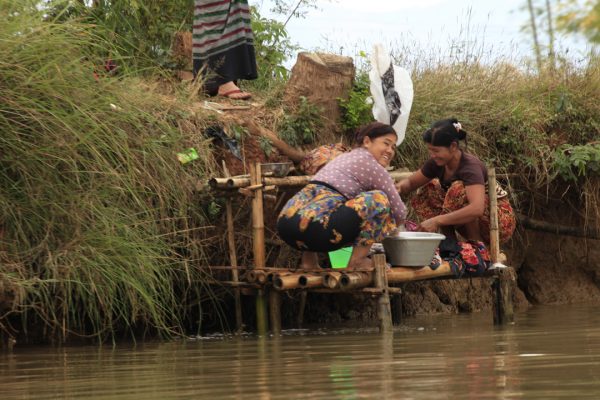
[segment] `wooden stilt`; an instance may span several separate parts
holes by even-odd
[[[381,291],[381,293],[378,297],[378,310],[379,328],[381,333],[391,333],[393,329],[390,301],[388,289],[388,284],[386,276],[386,259],[384,254],[373,254],[373,260],[375,269],[374,278],[375,287]]]
[[[273,335],[281,335],[281,294],[278,290],[270,289],[269,292],[269,305],[271,329]]]
[[[307,301],[307,291],[303,290],[300,294],[300,302],[298,308],[297,320],[296,321],[298,330],[299,329],[301,329],[303,325],[304,315],[305,310]]]
[[[232,202],[231,198],[227,198],[226,203],[226,212],[227,230],[229,254],[232,268],[232,281],[237,283],[239,280],[239,275],[237,267],[237,258],[235,242],[233,218]],[[241,305],[241,292],[239,287],[234,287],[235,316],[236,318],[236,333],[239,334],[243,331],[243,325]],[[223,167],[225,176],[229,177],[230,175],[224,160],[223,162]]]
[[[264,226],[263,203],[262,191],[259,186],[254,192],[252,200],[252,215],[253,237],[254,269],[265,269],[265,247]],[[266,305],[267,301],[265,291],[263,290],[258,290],[256,300],[256,305],[257,333],[262,336],[267,334],[267,318]],[[261,167],[260,163],[254,163],[250,165],[250,173],[251,185],[258,185],[262,183],[261,171]]]
[[[512,298],[512,289],[515,278],[514,269],[506,267],[501,269],[496,270],[496,275],[492,283],[493,295],[493,312],[494,324],[499,325],[512,323],[514,319],[514,312]],[[489,194],[490,204],[490,257],[493,264],[500,262],[499,233],[498,222],[495,168],[488,168],[488,175]]]
[[[394,325],[401,325],[403,317],[402,314],[403,310],[402,299],[402,289],[400,292],[392,296],[391,303],[392,316],[392,320]]]
[[[513,282],[515,279],[515,273],[513,268],[507,268],[496,270],[496,276],[493,281],[492,285],[493,291],[493,316],[495,325],[500,325],[509,324],[514,322],[514,311],[512,299],[512,292]]]
[[[258,289],[256,296],[256,317],[257,331],[258,335],[262,336],[266,335],[268,330],[267,311],[267,297],[263,289]]]

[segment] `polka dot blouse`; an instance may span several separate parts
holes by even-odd
[[[406,208],[398,193],[395,188],[393,179],[383,166],[378,163],[374,157],[366,148],[360,147],[339,156],[324,166],[312,179],[315,181],[323,182],[333,187],[347,198],[350,199],[355,197],[362,192],[374,190],[381,190],[386,194],[390,202],[392,213],[397,224],[404,223],[406,216]]]

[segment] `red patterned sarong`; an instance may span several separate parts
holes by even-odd
[[[438,179],[434,179],[419,189],[415,196],[411,200],[411,205],[421,221],[432,218],[438,215],[446,214],[460,209],[468,205],[468,201],[465,188],[462,181],[454,181],[447,191],[443,190]],[[516,219],[512,208],[507,197],[497,199],[499,238],[501,243],[508,241],[512,235],[516,226]],[[489,197],[486,192],[484,215],[479,218],[480,233],[485,242],[489,244],[490,222],[490,214]]]

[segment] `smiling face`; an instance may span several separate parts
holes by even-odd
[[[458,151],[459,151],[457,142],[453,142],[449,147],[443,146],[434,146],[427,142],[427,146],[430,158],[439,166],[445,166],[456,157]]]
[[[372,139],[366,136],[363,140],[363,146],[372,154],[379,164],[384,167],[388,167],[395,153],[397,137],[395,133],[389,133]]]

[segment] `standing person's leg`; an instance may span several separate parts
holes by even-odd
[[[204,80],[204,86],[207,94],[211,96],[219,95],[234,99],[249,99],[251,95],[240,90],[236,83],[237,79],[257,79],[257,72],[250,18],[250,10],[247,0],[223,2],[216,2],[212,0],[195,0],[193,32],[193,47],[194,77],[201,75]]]

